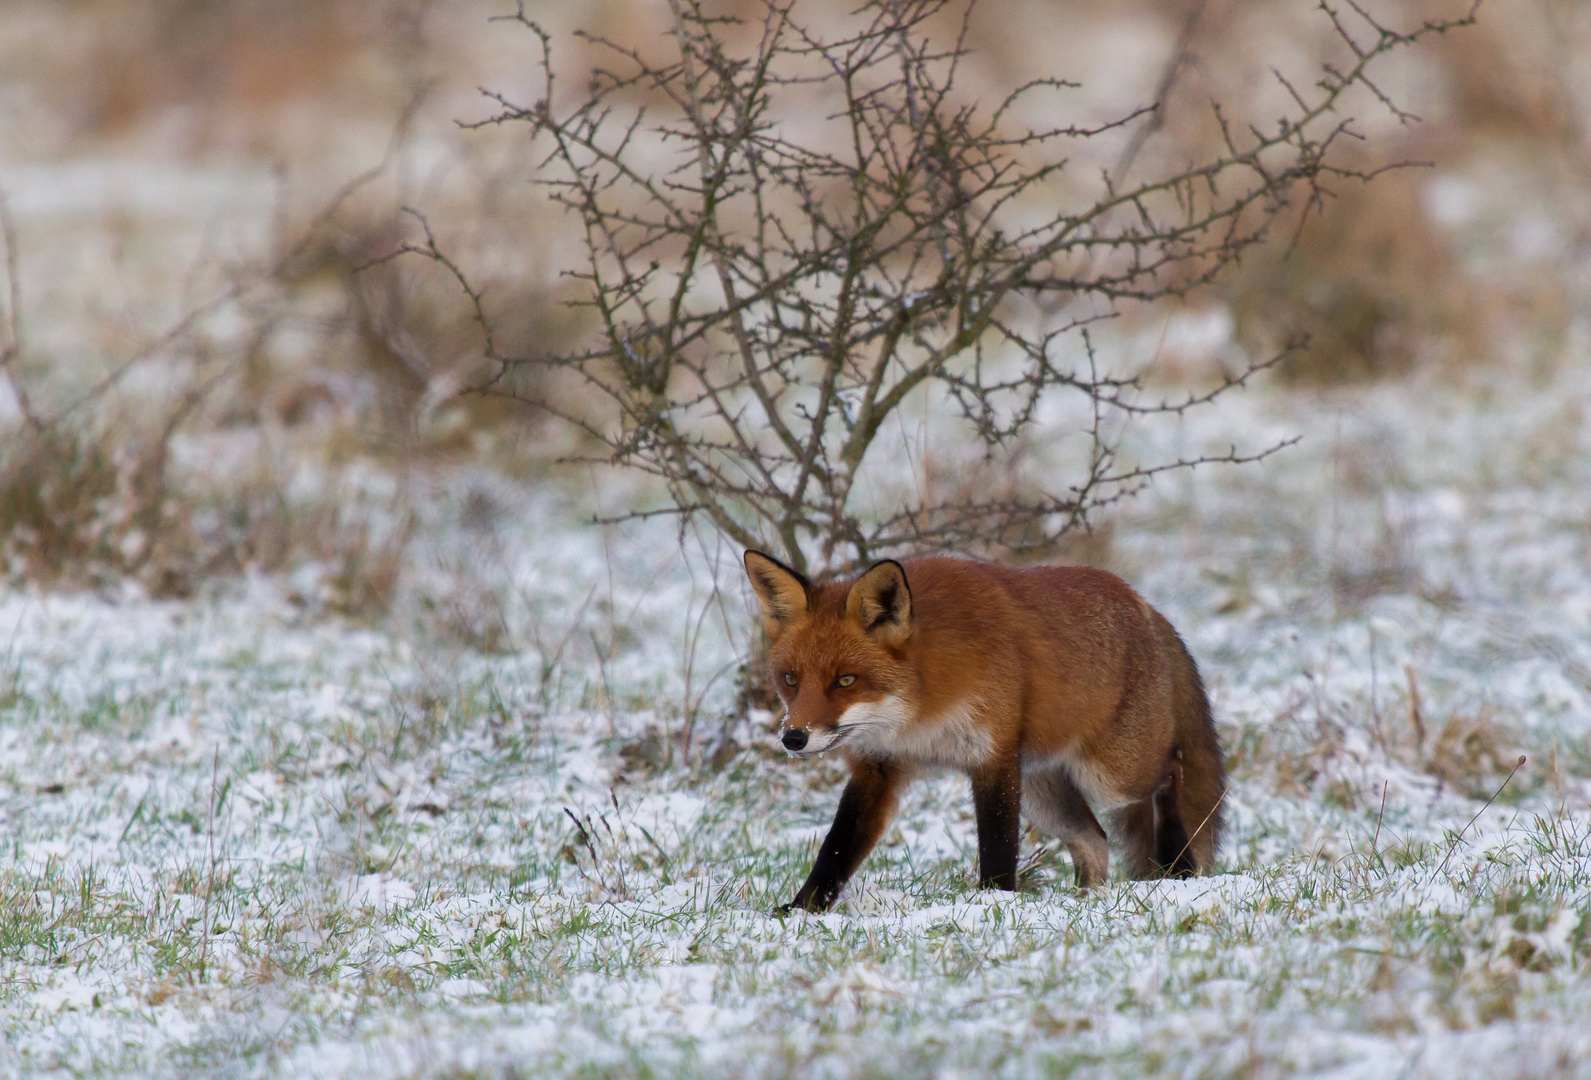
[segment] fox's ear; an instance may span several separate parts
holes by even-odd
[[[904,568],[894,560],[885,560],[874,565],[853,584],[847,598],[846,606],[847,616],[865,631],[887,646],[900,647],[912,633],[912,599]]]
[[[762,606],[763,624],[770,641],[776,640],[792,627],[807,611],[811,585],[807,578],[764,553],[748,549],[744,556],[744,563],[753,588]]]

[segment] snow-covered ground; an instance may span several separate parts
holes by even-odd
[[[1431,173],[1424,209],[1460,254],[1498,334],[1479,357],[1430,361],[1406,379],[1324,391],[1263,383],[1127,439],[1146,461],[1301,441],[1255,465],[1166,474],[1074,551],[1118,570],[1174,620],[1203,667],[1230,757],[1229,830],[1217,874],[1189,882],[1117,883],[1079,897],[1063,848],[1030,834],[1021,894],[979,893],[970,798],[958,775],[924,780],[833,913],[774,917],[805,875],[844,780],[837,761],[788,762],[772,741],[773,718],[737,700],[754,621],[735,548],[664,520],[594,526],[633,502],[633,480],[508,466],[502,448],[478,447],[445,465],[362,454],[358,433],[291,428],[270,407],[188,427],[171,446],[183,478],[216,474],[215,516],[230,477],[280,467],[285,502],[368,494],[374,528],[394,506],[418,519],[393,613],[364,623],[337,613],[340,567],[310,561],[282,574],[199,580],[193,599],[163,602],[117,582],[96,593],[0,587],[0,1076],[634,1077],[1106,1076],[1591,1077],[1591,338],[1585,321],[1588,251],[1560,190],[1532,187],[1532,144],[1501,143],[1476,165]],[[0,181],[14,218],[27,345],[14,367],[50,416],[134,356],[119,386],[130,414],[258,351],[283,371],[341,385],[328,323],[346,300],[328,276],[283,284],[260,273],[286,228],[380,158],[409,93],[378,69],[341,99],[216,109],[175,102],[120,132],[71,134],[88,122],[20,76],[0,77]],[[441,80],[372,202],[457,206],[527,199],[523,161],[450,125],[479,114],[478,84],[529,94],[527,54],[474,4],[438,3],[442,42],[412,74]],[[1033,32],[1042,5],[1021,5],[991,33],[1148,90],[1171,39],[1101,5],[1055,6],[1068,32]],[[0,52],[16,70],[64,65],[117,5],[33,5],[0,17]],[[1122,332],[1139,357],[1163,347],[1189,372],[1234,349],[1232,319],[1216,307]],[[473,222],[550,280],[563,265],[533,217]],[[299,80],[264,41],[256,62],[296,95]],[[21,411],[0,380],[0,440],[20,431]],[[197,307],[207,314],[169,350],[150,346]],[[532,4],[560,27],[581,5]],[[232,282],[241,299],[204,308]]]
[[[788,763],[772,746],[769,717],[736,709],[734,672],[752,627],[736,551],[662,522],[604,529],[590,524],[592,492],[530,494],[488,476],[454,475],[419,493],[418,592],[470,597],[503,627],[496,655],[446,645],[419,616],[368,629],[316,613],[301,577],[222,583],[192,602],[12,591],[0,598],[0,985],[5,1075],[568,1076],[1591,1076],[1591,378],[1583,357],[1537,382],[1505,366],[1327,393],[1256,389],[1158,434],[1183,450],[1299,433],[1304,441],[1254,467],[1209,469],[1163,481],[1113,520],[1109,560],[1179,624],[1204,668],[1232,759],[1231,828],[1217,875],[1187,882],[1117,883],[1081,898],[1061,849],[1030,835],[1023,893],[978,893],[970,801],[957,775],[923,781],[835,912],[774,918],[803,875],[839,793],[837,762]],[[1521,753],[1529,760],[1488,806]]]

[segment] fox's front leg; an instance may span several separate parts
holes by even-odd
[[[1014,755],[969,771],[971,781],[978,838],[980,887],[1016,891],[1020,833],[1021,773],[1019,756]]]
[[[899,793],[906,777],[901,765],[887,762],[859,761],[852,765],[852,775],[843,792],[835,819],[822,845],[809,877],[791,902],[778,910],[782,913],[796,907],[819,913],[827,909],[880,837],[896,809]]]

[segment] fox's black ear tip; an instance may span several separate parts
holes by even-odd
[[[809,578],[801,572],[763,551],[748,548],[743,555],[743,563],[749,575],[755,578],[766,575],[769,570],[786,574],[795,579],[803,589],[809,589],[811,584]]]
[[[892,558],[879,560],[872,564],[864,574],[865,577],[881,570],[886,572],[893,571],[893,576],[897,577],[910,590],[910,584],[904,564]]]

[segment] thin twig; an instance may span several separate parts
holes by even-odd
[[[1366,865],[1366,883],[1368,880],[1369,866],[1376,861],[1379,836],[1381,830],[1389,785],[1389,781],[1384,781],[1383,790],[1375,831],[1373,837],[1370,855]]]
[[[1178,38],[1168,59],[1156,88],[1152,110],[1142,124],[1135,130],[1110,173],[1112,183],[1119,184],[1125,179],[1144,144],[1163,128],[1171,94],[1181,73],[1192,61],[1191,45],[1199,22],[1206,6],[1207,0],[1195,0],[1183,22]]]
[[[206,888],[201,925],[201,937],[198,967],[198,981],[202,984],[205,979],[208,944],[210,936],[210,915],[216,865],[214,846],[214,830],[217,796],[219,749],[218,744],[213,750],[212,779],[206,828],[207,858]]]
[[[0,233],[5,245],[5,269],[7,280],[7,330],[4,347],[0,351],[0,371],[3,371],[19,411],[28,427],[35,432],[41,431],[44,426],[35,412],[16,368],[24,349],[21,280],[19,270],[19,248],[15,225],[6,191],[0,187]]]
[[[1514,767],[1497,790],[1466,824],[1453,839],[1442,862],[1429,880],[1428,884],[1442,873],[1457,846],[1467,831],[1501,794],[1517,772],[1527,761],[1526,755],[1520,755]]]
[[[1230,782],[1224,788],[1215,804],[1196,828],[1188,837],[1184,845],[1168,864],[1174,866],[1190,848],[1195,838],[1199,835],[1209,822],[1219,811],[1230,790]],[[1144,903],[1153,898],[1160,885],[1169,878],[1163,876],[1156,879],[1143,899]]]

